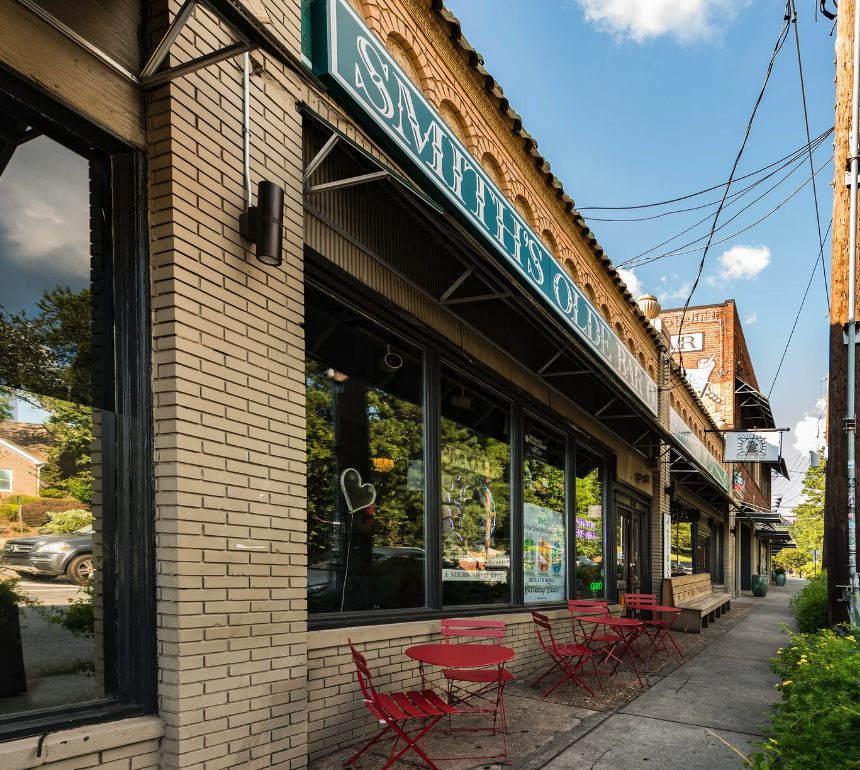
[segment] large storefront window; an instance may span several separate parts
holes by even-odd
[[[568,567],[566,551],[565,502],[565,473],[566,437],[551,430],[538,421],[527,418],[524,427],[523,468],[523,542],[524,598],[526,603],[553,601],[563,601],[566,597],[566,582]]]
[[[597,456],[578,446],[576,455],[576,599],[603,598],[606,594],[606,583],[603,528],[604,516],[604,462]]]
[[[442,596],[444,605],[507,603],[511,601],[510,588],[511,553],[510,548],[510,442],[511,412],[509,402],[452,369],[443,366],[441,394],[441,482],[442,486],[441,539],[443,562]]]
[[[308,462],[308,610],[313,613],[422,607],[425,603],[425,563],[422,368],[421,352],[398,337],[310,288],[306,297],[307,319],[306,405]]]

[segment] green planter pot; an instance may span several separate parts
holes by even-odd
[[[768,576],[756,575],[751,575],[751,584],[753,595],[757,597],[764,597],[767,595],[769,584]]]
[[[786,582],[786,573],[775,573],[775,581],[777,586],[785,586]]]

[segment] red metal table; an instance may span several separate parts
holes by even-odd
[[[586,643],[587,647],[591,648],[593,638],[598,630],[598,626],[608,627],[621,638],[608,648],[598,644],[604,655],[601,665],[601,669],[611,657],[614,661],[612,675],[617,673],[619,665],[628,665],[621,660],[625,652],[629,653],[630,665],[637,676],[640,686],[644,687],[633,657],[638,654],[632,645],[644,625],[644,621],[620,617],[598,616],[577,616],[578,623],[593,623],[594,628]],[[620,654],[615,654],[615,650],[620,647]]]
[[[474,711],[486,711],[502,712],[502,733],[504,745],[504,755],[473,757],[439,757],[434,759],[485,759],[504,758],[506,764],[510,764],[507,754],[506,733],[506,721],[504,716],[503,683],[501,675],[505,663],[515,657],[516,653],[513,649],[495,644],[426,644],[409,647],[404,653],[409,657],[419,662],[423,690],[425,686],[424,664],[438,666],[448,669],[473,669],[497,666],[499,671],[497,704],[495,708],[475,708]],[[494,726],[490,728],[460,728],[464,731],[492,730],[494,735],[496,730],[494,718]],[[449,719],[449,732],[452,731]]]
[[[628,600],[627,604],[631,609],[639,611],[649,611],[655,613],[650,622],[658,627],[654,639],[649,636],[654,648],[649,660],[654,656],[667,638],[678,653],[680,657],[684,657],[674,640],[670,632],[671,627],[677,619],[681,612],[682,608],[650,604],[646,602],[639,603],[634,600]],[[662,615],[674,613],[668,621]]]

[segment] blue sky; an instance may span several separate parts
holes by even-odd
[[[446,0],[470,43],[484,56],[486,69],[495,77],[578,207],[636,205],[680,197],[726,181],[762,84],[783,16],[784,3],[778,0],[546,0],[525,5],[514,0]],[[736,299],[761,390],[768,393],[820,247],[810,183],[787,203],[757,226],[712,248],[691,305],[704,304]],[[819,401],[828,367],[828,314],[820,265],[771,398],[778,426],[791,428],[784,445],[786,460],[801,471],[774,489],[785,492],[787,502],[798,492],[806,460],[796,458],[817,443]],[[806,140],[793,29],[777,60],[738,172],[745,174],[775,162],[803,146]],[[811,136],[815,137],[833,126],[834,83],[832,23],[820,16],[815,23],[813,0],[800,1],[798,22]],[[696,223],[714,207],[643,222],[600,222],[595,218],[642,216],[637,212],[584,211],[598,240],[617,266]],[[634,269],[642,291],[657,294],[665,308],[683,305],[702,256],[701,251],[662,259]],[[809,178],[808,161],[727,227],[717,237],[728,237],[766,214]],[[832,207],[832,140],[830,136],[814,154],[815,168],[827,164],[816,177],[822,232],[829,226]],[[784,172],[763,183],[721,217],[721,222],[783,177]],[[669,246],[707,235],[711,219]],[[681,205],[700,205],[720,198],[720,189]],[[824,250],[829,282],[830,240]],[[667,206],[644,214],[671,210]]]

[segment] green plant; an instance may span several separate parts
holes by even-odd
[[[92,661],[87,661],[80,659],[64,663],[54,664],[39,668],[33,678],[41,678],[55,676],[74,674],[80,674],[85,676],[89,676],[93,674],[95,669]]]
[[[49,520],[49,513],[61,513],[69,510],[85,508],[81,503],[74,500],[65,500],[39,499],[33,502],[22,505],[22,517],[24,525],[33,528],[43,527]]]
[[[12,605],[17,605],[19,608],[24,607],[29,607],[34,608],[40,605],[39,601],[19,591],[18,587],[21,581],[18,577],[13,578],[0,575],[0,607]],[[3,623],[3,614],[0,612],[0,623]]]
[[[88,638],[94,634],[94,611],[93,607],[94,589],[93,580],[85,580],[79,588],[78,592],[84,596],[70,600],[70,606],[64,609],[60,609],[48,616],[49,622],[56,624],[71,632],[74,636]]]
[[[814,767],[829,770],[846,770],[858,767],[858,736],[860,730],[860,629],[844,627],[825,629],[814,634],[792,634],[790,646],[780,649],[778,657],[771,659],[771,669],[782,678],[778,685],[783,700],[772,705],[770,711],[770,725],[763,728],[765,741],[756,745],[763,750],[752,757],[749,766],[765,770],[809,770]]]
[[[73,509],[63,512],[48,512],[49,521],[45,524],[43,528],[52,534],[66,534],[74,532],[92,523],[93,517],[89,511],[81,509]]]
[[[813,633],[828,626],[828,608],[827,575],[823,569],[819,574],[809,579],[808,583],[791,599],[790,606],[795,616],[799,630],[803,633]]]
[[[782,566],[776,566],[773,570],[775,574],[784,574],[786,573],[786,569]]]
[[[17,521],[18,510],[18,506],[11,504],[5,503],[0,505],[0,520],[11,521]]]

